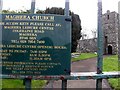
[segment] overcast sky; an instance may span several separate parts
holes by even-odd
[[[70,0],[70,10],[74,12],[74,13],[79,15],[81,19],[81,22],[83,30],[85,33],[90,34],[90,31],[97,28],[97,0]],[[22,10],[26,9],[30,9],[31,5],[31,0],[3,0],[3,9],[17,10],[24,9]],[[60,7],[64,8],[65,6],[65,0],[36,0],[36,10],[38,9],[45,10],[47,6],[48,7]],[[103,12],[104,14],[107,10],[119,12],[117,11],[118,9],[118,1],[120,1],[120,0],[102,0],[103,2]]]

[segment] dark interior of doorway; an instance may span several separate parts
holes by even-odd
[[[112,54],[112,46],[110,44],[108,47],[108,54]]]

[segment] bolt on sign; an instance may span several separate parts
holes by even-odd
[[[2,45],[0,45],[2,49],[0,52],[2,53],[2,74],[9,75],[25,75],[29,76],[46,75],[69,75],[70,73],[70,66],[71,54],[70,50],[71,46],[71,22],[66,19],[71,19],[71,17],[69,16],[55,15],[47,14],[49,15],[43,14],[3,14],[2,17],[2,23],[1,21],[2,29]]]

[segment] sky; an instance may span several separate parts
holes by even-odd
[[[90,37],[91,39],[92,35],[91,30],[96,30],[97,28],[97,1],[99,0],[69,0],[70,2],[70,10],[76,14],[78,14],[81,20],[82,30],[82,32],[87,34],[89,39]],[[3,0],[3,9],[18,10],[27,10],[31,8],[31,0]],[[65,6],[65,0],[36,0],[36,10],[39,9],[44,10],[48,7],[60,7],[64,8]],[[120,0],[102,0],[103,12],[103,14],[106,13],[107,10],[114,11],[118,12],[118,3]]]

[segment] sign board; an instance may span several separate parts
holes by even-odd
[[[2,53],[2,74],[9,75],[25,75],[29,76],[46,75],[69,75],[70,73],[71,54],[70,50],[71,46],[71,22],[67,21],[66,19],[70,18],[69,16],[42,14],[3,14],[2,17],[2,22],[0,23],[2,26],[2,45],[0,45],[2,49],[0,52]]]

